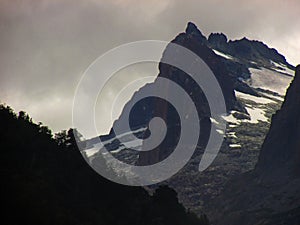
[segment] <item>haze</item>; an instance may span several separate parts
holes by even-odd
[[[182,1],[176,0],[149,0],[145,1],[131,0],[98,1],[94,0],[77,1],[67,0],[30,0],[26,1],[8,0],[1,0],[0,8],[0,102],[4,102],[13,107],[16,111],[23,110],[29,113],[36,122],[41,121],[55,132],[72,127],[72,103],[75,90],[84,70],[99,56],[114,47],[129,42],[146,39],[155,39],[168,41],[184,30],[188,21],[193,21],[206,36],[213,32],[223,32],[231,39],[238,39],[244,36],[265,42],[269,46],[275,48],[287,58],[288,62],[294,65],[300,62],[300,1],[296,0],[260,0],[249,1],[233,0],[228,1],[218,0],[201,1],[193,0]],[[106,106],[111,102],[110,98],[104,98],[102,107],[103,113],[100,133],[106,133],[111,126],[110,113],[105,111]],[[136,73],[144,73],[140,76],[150,75],[155,76],[157,72],[156,65],[142,67],[136,69]]]

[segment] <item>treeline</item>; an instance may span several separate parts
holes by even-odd
[[[109,181],[99,175],[86,163],[78,150],[73,136],[74,130],[64,131],[54,135],[45,125],[33,123],[31,118],[24,112],[14,113],[10,107],[0,104],[0,131],[1,161],[1,192],[2,214],[1,223],[10,225],[21,224],[78,225],[126,225],[208,225],[208,220],[204,214],[200,219],[192,213],[186,211],[178,201],[176,192],[168,187],[160,187],[151,197],[142,187],[135,187],[123,186]]]

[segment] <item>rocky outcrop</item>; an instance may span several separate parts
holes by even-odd
[[[276,49],[267,47],[267,45],[260,41],[250,40],[245,37],[239,40],[231,40],[227,41],[227,37],[223,34],[216,33],[212,33],[208,39],[208,44],[210,47],[232,56],[236,58],[239,61],[246,65],[251,66],[261,66],[270,68],[274,67],[273,62],[280,63],[278,64],[284,65],[293,70],[296,69],[288,63],[283,55],[279,53]]]
[[[213,52],[211,48],[206,45],[207,40],[193,23],[189,22],[185,32],[178,35],[170,42],[177,44],[186,48],[192,51],[200,57],[210,68],[213,72],[217,79],[222,89],[226,103],[227,109],[230,110],[235,109],[242,110],[234,94],[234,85],[236,78],[230,73],[228,71],[222,59]],[[177,83],[187,90],[192,91],[191,97],[198,95],[199,99],[202,94],[202,98],[204,97],[202,91],[192,81],[189,76],[178,69],[166,64],[160,63],[159,68],[160,71],[159,76],[168,78]],[[169,51],[167,45],[165,52]],[[191,66],[194,62],[189,62]],[[196,104],[198,99],[194,99]],[[201,99],[201,103],[204,101]]]
[[[206,38],[197,27],[194,23],[190,22],[188,22],[185,32],[187,36],[196,40],[200,43],[203,44],[207,44],[207,40]]]
[[[226,47],[228,43],[227,40],[228,42],[226,35],[225,35],[222,33],[212,33],[209,35],[208,42],[214,49],[218,50],[222,50],[226,49]]]
[[[286,97],[281,109],[273,116],[271,127],[263,145],[257,166],[254,170],[250,172],[237,177],[233,180],[229,181],[225,189],[219,196],[206,206],[206,210],[215,225],[227,225],[277,224],[284,224],[295,225],[300,224],[300,126],[300,65],[296,69],[296,74],[294,79],[287,92]]]

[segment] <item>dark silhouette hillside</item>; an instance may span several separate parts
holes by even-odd
[[[73,130],[59,133],[53,138],[50,130],[41,124],[34,124],[26,113],[22,112],[17,115],[8,106],[0,105],[0,141],[2,154],[1,159],[1,175],[2,179],[1,190],[2,214],[1,223],[10,225],[19,224],[79,224],[116,225],[120,224],[141,225],[169,225],[208,224],[205,215],[200,220],[193,214],[185,211],[182,205],[178,203],[176,192],[167,187],[161,187],[151,197],[142,187],[135,187],[123,186],[106,180],[92,170],[84,160],[74,143]]]

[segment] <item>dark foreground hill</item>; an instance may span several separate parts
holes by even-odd
[[[127,224],[146,225],[169,225],[208,224],[205,215],[199,220],[194,214],[186,212],[182,205],[178,203],[176,192],[167,187],[161,187],[151,197],[143,188],[124,186],[113,183],[103,178],[92,170],[84,160],[74,143],[73,130],[56,135],[56,139],[52,139],[50,130],[40,124],[34,124],[25,112],[20,112],[18,116],[8,107],[0,105],[0,125],[1,167],[1,224],[15,225],[20,224],[60,224],[119,225]]]
[[[256,168],[252,171],[241,175],[229,181],[224,191],[207,207],[207,211],[216,225],[241,225],[251,225],[255,224],[260,225],[271,225],[275,224],[296,225],[300,224],[300,65],[296,69],[296,74],[294,79],[287,92],[286,97],[281,109],[273,116],[271,126],[263,145]]]

